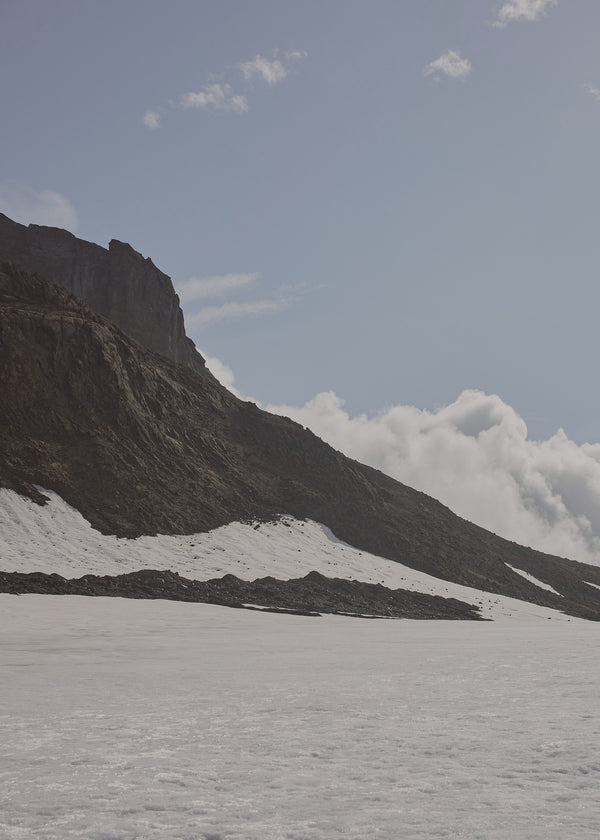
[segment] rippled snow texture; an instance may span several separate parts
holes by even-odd
[[[369,621],[337,617],[306,618],[239,611],[205,605],[69,597],[0,595],[2,645],[0,649],[0,837],[12,840],[284,840],[464,838],[468,840],[596,840],[600,833],[598,678],[598,625],[583,622],[519,621],[504,623]]]

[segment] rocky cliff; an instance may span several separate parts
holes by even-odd
[[[185,364],[200,373],[207,373],[204,362],[191,340],[186,337],[182,312],[170,278],[155,267],[149,258],[145,259],[129,245],[115,240],[111,241],[108,249],[79,239],[65,230],[34,225],[25,226],[14,222],[0,212],[0,262],[10,262],[27,273],[36,274],[61,286],[118,326],[129,336],[147,348],[177,363]]]
[[[101,531],[126,536],[156,533],[193,533],[241,519],[270,518],[282,513],[323,522],[341,539],[361,549],[446,579],[600,620],[600,568],[542,554],[507,541],[459,518],[438,502],[340,454],[293,421],[266,413],[232,395],[212,378],[141,347],[118,328],[63,289],[7,266],[0,274],[0,484],[43,500],[35,484],[56,491]],[[558,594],[539,588],[507,565],[529,573],[554,588]]]

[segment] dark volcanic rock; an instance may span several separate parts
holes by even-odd
[[[461,584],[525,600],[596,620],[600,619],[600,591],[585,582],[600,584],[600,568],[546,555],[511,543],[459,518],[440,503],[340,454],[293,421],[269,414],[233,396],[213,379],[142,348],[114,325],[61,288],[11,269],[0,274],[0,484],[41,499],[35,484],[56,491],[101,531],[126,536],[157,533],[194,533],[242,519],[271,519],[281,512],[327,524],[338,537],[356,547]],[[507,563],[554,587],[561,595],[540,588],[508,567]]]
[[[26,226],[16,223],[0,213],[0,262],[10,262],[25,272],[38,275],[62,287],[88,304],[93,310],[109,319],[143,346],[176,362],[188,365],[198,372],[208,374],[202,358],[185,334],[183,315],[170,278],[156,268],[149,258],[145,259],[129,245],[115,240],[110,241],[108,250],[92,243],[81,240],[65,230],[35,225]]]
[[[230,574],[206,581],[189,580],[169,571],[145,570],[116,576],[87,575],[77,579],[66,579],[57,574],[29,573],[0,573],[0,592],[15,594],[36,593],[41,594],[125,597],[139,599],[162,599],[216,604],[233,607],[255,606],[274,610],[306,614],[328,613],[361,616],[394,618],[463,620],[482,620],[477,608],[455,599],[412,592],[400,589],[393,590],[378,584],[328,578],[314,571],[302,578],[284,581],[268,577],[249,582]]]

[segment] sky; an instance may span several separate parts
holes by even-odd
[[[441,498],[462,513],[504,533],[522,534],[515,523],[532,512],[547,535],[564,514],[581,537],[600,503],[600,393],[595,385],[598,349],[598,136],[600,132],[600,54],[593,34],[600,28],[600,5],[594,0],[227,0],[2,0],[0,7],[0,83],[2,94],[0,210],[20,222],[56,225],[105,246],[113,237],[127,242],[171,276],[182,301],[188,335],[239,392],[274,410],[285,410],[345,451]],[[501,470],[500,483],[520,508],[498,524],[494,470]],[[600,515],[591,536],[600,537]]]

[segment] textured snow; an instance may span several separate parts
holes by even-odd
[[[600,833],[600,778],[597,650],[600,628],[592,622],[533,621],[522,617],[506,623],[371,621],[337,617],[306,618],[231,610],[207,605],[97,598],[0,595],[0,744],[0,836],[5,840],[298,840],[366,840],[435,840],[442,838],[477,840],[596,840]]]
[[[496,620],[524,615],[545,619],[549,616],[564,621],[570,620],[560,612],[451,583],[411,569],[407,566],[360,551],[340,541],[325,526],[310,521],[304,522],[285,516],[277,522],[258,524],[233,523],[207,533],[188,536],[155,536],[129,540],[100,534],[74,509],[53,492],[45,491],[51,501],[42,507],[8,489],[0,489],[0,569],[6,571],[58,573],[65,577],[79,577],[85,574],[119,574],[146,568],[169,569],[191,579],[207,579],[232,573],[243,579],[250,580],[270,575],[284,580],[303,576],[314,569],[328,576],[378,583],[391,587],[456,598],[478,606],[485,618]]]

